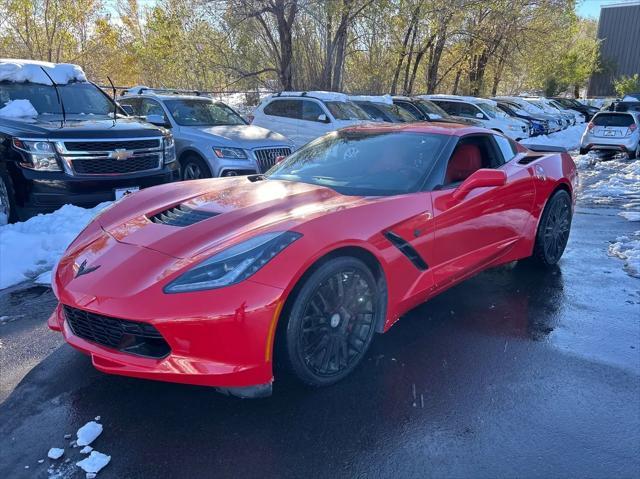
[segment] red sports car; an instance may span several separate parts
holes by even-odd
[[[72,346],[90,355],[95,367],[104,372],[150,379],[214,386],[231,394],[256,397],[272,392],[274,355],[301,381],[314,386],[329,385],[347,376],[363,358],[375,333],[385,332],[408,310],[483,269],[525,258],[547,266],[559,261],[568,239],[574,203],[575,165],[566,151],[534,152],[493,131],[453,124],[417,123],[405,125],[368,125],[339,130],[313,141],[276,165],[265,175],[198,180],[154,187],[132,194],[98,215],[70,245],[55,272],[54,290],[60,303],[48,322],[51,329],[61,331]]]

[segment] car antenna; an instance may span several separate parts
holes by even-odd
[[[117,110],[116,93],[116,89],[113,82],[112,81],[108,75],[107,78],[112,88],[112,90],[113,98],[112,98],[114,105],[113,116],[114,122],[117,121]]]
[[[49,74],[44,68],[45,67],[40,67],[44,74],[48,77],[51,82],[51,83],[55,90],[57,97],[59,103],[61,107],[62,117],[62,122],[65,123],[66,121],[66,114],[63,102],[61,96],[59,92],[58,86],[51,76]]]

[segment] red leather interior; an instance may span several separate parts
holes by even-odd
[[[449,184],[454,182],[463,181],[473,173],[482,167],[482,158],[480,148],[474,144],[465,144],[458,146],[448,164],[448,165],[445,177],[445,184]]]

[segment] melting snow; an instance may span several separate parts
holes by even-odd
[[[632,222],[640,221],[640,211],[636,212],[637,211],[623,211],[625,212],[620,212],[619,215]]]
[[[72,81],[86,81],[86,77],[80,66],[72,64],[61,63],[57,64],[45,62],[29,60],[9,59],[0,59],[0,81],[5,81],[19,83],[27,82],[51,85],[51,81],[43,71],[43,68],[53,79],[56,84],[66,84]]]
[[[584,124],[577,124],[564,130],[553,133],[549,135],[542,135],[525,139],[519,142],[525,145],[534,145],[557,146],[566,148],[568,150],[575,150],[579,148],[582,135],[586,128]]]
[[[86,454],[90,453],[93,449],[92,447],[87,445],[88,446],[83,447],[80,451],[81,454]]]
[[[90,444],[102,433],[103,429],[102,425],[94,421],[90,421],[80,428],[77,432],[77,446],[86,446]]]
[[[81,468],[88,473],[97,473],[109,463],[111,456],[95,451],[92,451],[90,456],[76,463],[77,466]]]
[[[609,254],[619,258],[624,261],[623,268],[629,275],[640,279],[640,230],[628,236],[621,236],[616,239],[616,241],[609,246]]]
[[[2,268],[0,268],[0,289],[14,285],[26,280],[37,278],[42,282],[46,282],[46,273],[51,271],[66,248],[91,219],[109,203],[104,203],[92,209],[87,209],[70,205],[65,205],[54,213],[36,216],[24,222],[0,226],[0,258],[2,258]]]
[[[34,107],[29,100],[25,99],[18,99],[6,102],[4,107],[0,108],[0,117],[9,118],[20,118],[29,117],[33,118],[38,116],[38,112]]]
[[[350,95],[348,100],[355,101],[361,101],[379,103],[384,103],[389,105],[393,105],[393,101],[392,97],[388,94],[380,96],[366,95]]]
[[[65,449],[52,447],[48,452],[47,456],[51,459],[59,459],[64,454],[64,450]]]

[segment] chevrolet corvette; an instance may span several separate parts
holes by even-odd
[[[568,240],[575,200],[576,168],[568,153],[551,147],[531,150],[495,132],[477,127],[453,124],[417,123],[393,125],[368,124],[328,133],[275,164],[268,174],[187,181],[154,187],[130,194],[99,214],[69,246],[55,270],[53,290],[60,302],[47,323],[74,347],[90,356],[95,367],[102,372],[141,378],[211,386],[223,392],[243,397],[258,397],[271,394],[275,359],[287,373],[312,386],[330,385],[350,374],[363,359],[376,333],[386,332],[404,313],[446,289],[487,268],[523,259],[545,267],[559,262]]]

